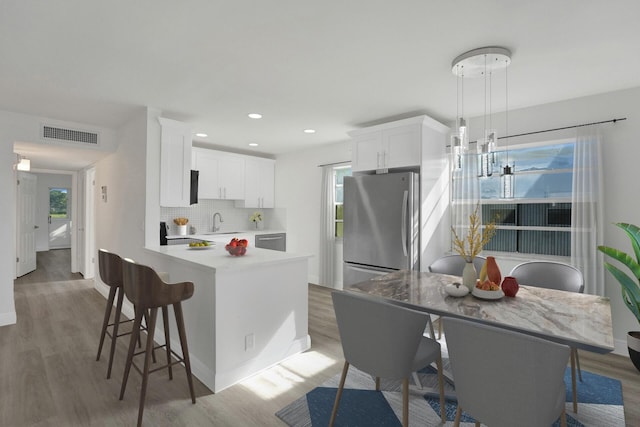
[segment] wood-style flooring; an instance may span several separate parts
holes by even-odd
[[[0,327],[0,426],[128,426],[136,423],[141,377],[132,370],[123,402],[118,399],[127,346],[126,337],[118,341],[111,380],[106,379],[108,348],[106,344],[100,361],[95,361],[102,318],[106,301],[93,287],[93,280],[57,279],[60,268],[48,256],[64,258],[64,254],[56,250],[38,257],[38,270],[15,281],[15,296],[18,321],[16,325]],[[150,375],[143,425],[152,426],[285,426],[274,414],[280,409],[331,377],[340,373],[343,359],[330,297],[330,289],[314,285],[309,285],[309,331],[312,342],[311,349],[224,391],[214,394],[199,382],[195,383],[197,404],[191,404],[184,369],[175,367],[173,382],[163,370]],[[627,357],[612,355],[596,355],[582,351],[580,357],[583,369],[620,379],[623,385],[627,426],[640,426],[640,376]],[[49,266],[54,266],[49,279],[47,271]]]

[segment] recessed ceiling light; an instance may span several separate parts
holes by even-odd
[[[262,118],[262,115],[258,113],[250,113],[249,112],[248,117],[254,119],[258,119]]]
[[[313,129],[306,129],[305,128],[304,133],[311,134],[315,133],[316,131]]]
[[[204,138],[208,136],[206,133],[196,133],[195,135],[198,137],[200,137]]]
[[[255,143],[250,143],[247,145],[254,147],[258,146],[260,144],[253,142]]]

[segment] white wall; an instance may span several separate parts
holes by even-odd
[[[322,176],[322,168],[318,167],[320,165],[351,160],[351,145],[346,136],[345,142],[326,145],[276,156],[275,188],[276,192],[276,207],[281,209],[276,211],[286,211],[286,219],[281,220],[281,224],[286,224],[287,236],[287,252],[314,254],[309,261],[309,282],[319,284],[319,263],[318,256],[320,249],[320,195]]]

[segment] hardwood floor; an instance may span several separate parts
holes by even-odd
[[[38,252],[36,254],[36,270],[16,279],[14,284],[56,281],[84,279],[82,275],[78,273],[71,273],[71,249],[53,249],[53,250]]]
[[[127,346],[126,338],[119,340],[114,361],[112,379],[106,380],[108,354],[104,350],[100,361],[95,361],[101,323],[106,300],[93,288],[93,280],[47,280],[46,272],[40,272],[29,280],[28,275],[15,282],[16,307],[18,318],[17,325],[0,327],[0,426],[129,426],[136,422],[141,378],[135,371],[131,373],[124,400],[118,400]],[[215,395],[197,380],[195,384],[197,402],[192,406],[183,368],[174,368],[174,381],[169,381],[166,372],[157,372],[150,376],[143,424],[149,426],[284,426],[274,413],[331,377],[340,373],[343,361],[329,290],[321,286],[309,285],[309,331],[312,341],[311,349]],[[620,379],[623,385],[627,426],[640,426],[640,376],[627,357],[579,352],[583,369]]]

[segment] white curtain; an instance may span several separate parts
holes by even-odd
[[[602,244],[602,174],[601,151],[601,138],[598,125],[577,128],[576,142],[574,152],[572,203],[571,263],[583,272],[585,283],[585,293],[604,296],[604,283],[603,260],[602,254],[597,250],[597,246]]]
[[[451,162],[453,178],[452,203],[452,226],[455,230],[458,236],[462,238],[467,235],[469,223],[469,217],[474,211],[480,199],[480,188],[478,174],[478,159],[475,148],[472,146],[467,153],[463,155],[460,163],[455,159]],[[481,217],[481,209],[479,209],[479,214]],[[460,166],[456,169],[456,164]]]
[[[332,166],[323,166],[322,171],[320,225],[319,275],[320,284],[334,288],[335,265],[334,267],[335,251],[335,226],[333,208],[334,210],[334,171]]]

